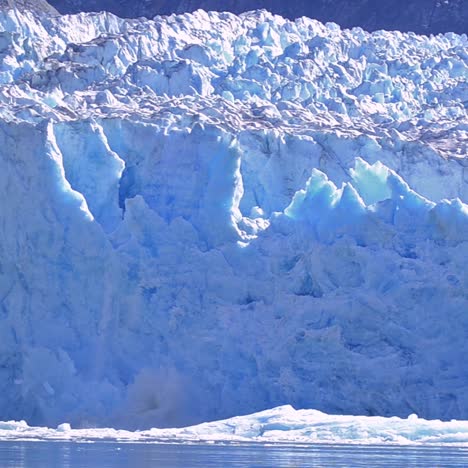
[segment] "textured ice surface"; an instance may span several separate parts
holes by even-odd
[[[466,0],[388,0],[384,1],[372,0],[292,0],[286,1],[280,0],[120,0],[48,0],[62,13],[75,13],[83,11],[110,11],[120,16],[134,18],[143,17],[152,18],[157,14],[183,13],[200,9],[207,10],[227,11],[238,14],[252,10],[265,9],[285,17],[293,19],[305,16],[313,17],[323,22],[332,21],[347,27],[360,26],[367,30],[388,30],[411,31],[424,34],[452,31],[462,34],[468,32],[468,12]],[[29,0],[16,0],[18,2]]]
[[[468,320],[468,260],[467,37],[449,34],[432,37],[383,32],[345,31],[304,18],[292,22],[260,12],[239,16],[201,12],[155,19],[125,21],[106,13],[53,18],[0,12],[0,337],[0,419],[24,419],[35,425],[70,421],[73,426],[106,425],[132,427],[172,426],[248,413],[283,404],[345,414],[468,419],[468,375],[466,367]]]
[[[306,444],[315,443],[336,444],[381,445],[468,446],[468,422],[455,420],[444,422],[437,420],[424,420],[413,414],[404,419],[396,417],[340,416],[329,415],[315,410],[296,410],[290,406],[283,406],[246,416],[235,417],[225,420],[210,422],[190,427],[174,429],[152,429],[135,432],[105,428],[99,429],[76,429],[64,422],[55,429],[44,427],[31,427],[24,421],[0,422],[0,441],[15,441],[19,440],[92,442],[107,441],[150,443],[241,443],[253,442],[257,443]]]

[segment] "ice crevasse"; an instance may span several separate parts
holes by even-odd
[[[468,327],[468,278],[467,37],[450,34],[429,37],[382,31],[370,34],[304,18],[291,22],[263,11],[240,15],[202,12],[144,20],[123,20],[107,13],[51,18],[10,11],[0,12],[0,336],[0,420],[23,419],[34,425],[71,422],[74,427],[94,425],[133,428],[181,425],[247,413],[285,404],[339,414],[468,419],[468,376],[465,363]]]

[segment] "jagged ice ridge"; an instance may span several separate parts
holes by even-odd
[[[51,18],[10,11],[0,13],[0,192],[2,196],[0,225],[0,419],[24,419],[33,424],[109,425],[132,428],[178,425],[241,414],[283,404],[343,414],[421,416],[428,418],[468,418],[468,380],[465,358],[468,348],[468,259],[467,36],[450,34],[429,37],[383,31],[369,34],[360,29],[345,30],[305,18],[291,22],[263,11],[240,15],[202,12],[144,20],[123,20],[106,13]]]

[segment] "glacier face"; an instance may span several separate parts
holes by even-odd
[[[105,13],[52,18],[0,11],[0,189],[2,194],[0,234],[0,418],[52,425],[68,420],[75,426],[106,425],[129,427],[173,426],[239,414],[284,404],[342,414],[421,416],[428,418],[468,418],[468,378],[465,365],[468,325],[468,201],[467,37],[450,34],[427,37],[401,33],[350,31],[304,18],[291,22],[262,11],[243,15],[199,12],[150,20],[123,20]]]

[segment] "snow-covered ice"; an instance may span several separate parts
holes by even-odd
[[[146,20],[123,20],[106,13],[53,18],[0,11],[0,397],[0,418],[54,427],[67,420],[74,427],[105,426],[136,428],[183,425],[248,413],[285,404],[339,414],[468,419],[468,279],[467,36],[450,34],[429,37],[382,31],[369,34],[358,28],[346,31],[305,18],[291,22],[262,11],[240,15],[201,12]],[[259,416],[241,420],[239,437],[327,438],[319,423],[313,433],[298,420],[324,420],[338,430],[364,425],[356,437],[397,440],[404,428],[410,441],[432,438],[434,426],[449,438],[466,431],[464,423],[426,423],[421,420],[346,419],[283,408],[266,414],[270,418],[297,422],[260,429]],[[186,431],[206,431],[225,433],[228,422]],[[393,436],[384,431],[386,423],[397,427]],[[76,434],[62,425],[57,434]],[[19,424],[13,430],[38,431]],[[353,433],[338,436],[352,441]]]

